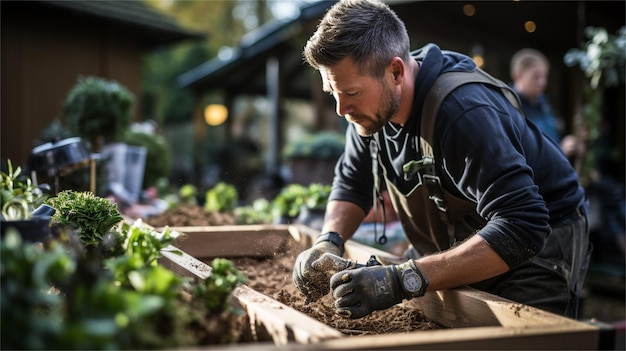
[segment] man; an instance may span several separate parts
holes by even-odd
[[[471,83],[460,86],[445,97],[434,120],[429,116],[422,116],[422,108],[435,80],[445,72],[477,70],[469,56],[442,51],[435,45],[428,45],[411,55],[406,27],[385,3],[365,0],[348,0],[336,3],[326,14],[305,47],[304,57],[321,75],[324,90],[335,98],[337,114],[349,121],[344,154],[338,161],[322,233],[312,247],[298,254],[293,273],[294,282],[308,299],[316,299],[332,290],[338,314],[357,319],[376,310],[383,310],[407,299],[420,297],[426,292],[469,285],[516,301],[575,318],[577,303],[589,254],[585,196],[575,172],[557,145],[548,141],[534,124],[526,120],[500,89],[484,83]],[[378,188],[378,177],[383,179],[407,236],[419,255],[399,265],[358,265],[342,258],[344,241],[349,239],[373,204],[373,189]]]
[[[521,104],[527,118],[531,119],[541,130],[556,142],[561,142],[561,130],[559,126],[557,117],[553,114],[552,109],[544,93],[547,86],[550,66],[547,57],[537,50],[529,48],[524,48],[515,53],[512,57],[511,62],[511,75],[513,88],[520,98]]]
[[[563,135],[560,121],[554,114],[545,93],[548,82],[550,63],[546,56],[537,50],[530,48],[525,48],[518,51],[512,56],[510,65],[512,81],[511,85],[519,97],[522,109],[527,117],[535,123],[546,135],[559,144],[571,163],[575,164],[577,158],[583,157],[585,151],[585,143],[579,139],[585,135],[578,136],[571,134]]]

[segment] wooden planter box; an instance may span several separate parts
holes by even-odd
[[[423,297],[404,302],[422,311],[428,319],[450,329],[442,329],[377,335],[347,336],[335,329],[250,288],[246,284],[235,289],[234,298],[248,313],[250,320],[250,332],[259,341],[249,346],[241,344],[236,345],[238,349],[338,349],[345,350],[434,349],[457,350],[478,349],[534,349],[589,350],[598,348],[600,331],[598,327],[554,314],[467,287],[463,288],[428,293]],[[186,227],[170,227],[186,235],[175,242],[174,246],[184,252],[182,256],[165,251],[160,263],[182,275],[205,279],[210,273],[210,268],[201,261],[217,257],[227,258],[269,256],[284,249],[285,240],[294,240],[306,247],[310,246],[319,233],[307,227],[295,225],[262,225],[258,226]],[[387,262],[398,261],[398,257],[349,240],[346,244],[346,256],[364,263],[373,253]]]

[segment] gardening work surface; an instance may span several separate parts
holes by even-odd
[[[258,349],[269,340],[276,348],[297,349],[471,349],[519,349],[521,344],[524,349],[594,349],[598,347],[599,329],[594,326],[546,312],[470,288],[464,288],[426,293],[424,297],[411,300],[387,310],[376,312],[363,319],[351,320],[335,315],[330,296],[304,306],[304,297],[296,290],[291,277],[294,258],[302,249],[311,245],[318,233],[310,228],[297,225],[251,225],[246,226],[188,227],[169,227],[174,230],[185,234],[172,245],[183,251],[186,263],[172,261],[161,263],[176,268],[179,274],[202,277],[203,272],[197,273],[198,267],[217,257],[231,259],[248,278],[248,283],[237,288],[233,296],[247,313],[252,337]],[[346,244],[345,257],[365,263],[373,253],[384,263],[399,261],[398,257],[349,240]]]
[[[264,294],[336,329],[347,335],[379,334],[438,329],[444,328],[425,318],[419,310],[398,305],[384,311],[377,311],[361,319],[347,319],[336,314],[331,294],[327,294],[322,299],[305,304],[305,297],[301,294],[292,281],[292,273],[296,256],[302,249],[297,245],[288,245],[285,251],[269,258],[244,258],[234,259],[235,264],[249,279],[248,284],[251,288]]]

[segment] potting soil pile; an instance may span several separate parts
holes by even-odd
[[[229,225],[235,225],[235,219],[232,215],[225,213],[221,213],[214,211],[206,211],[203,207],[195,205],[184,204],[177,207],[161,213],[157,215],[143,219],[144,222],[156,228],[168,226],[170,227],[191,226],[206,226]]]

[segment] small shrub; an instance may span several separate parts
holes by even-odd
[[[72,134],[84,137],[88,140],[98,143],[100,137],[104,143],[116,141],[120,139],[131,124],[132,114],[135,98],[129,90],[115,81],[110,81],[96,77],[80,77],[74,87],[70,90],[61,110],[66,119],[68,129]],[[100,145],[92,145],[97,152]]]

